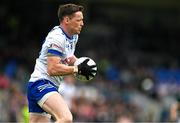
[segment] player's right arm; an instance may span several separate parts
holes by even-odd
[[[78,70],[77,66],[70,66],[66,65],[61,62],[61,58],[58,56],[48,56],[47,61],[47,71],[50,76],[52,76],[65,75],[72,74],[78,72]]]

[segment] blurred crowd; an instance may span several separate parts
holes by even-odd
[[[72,76],[66,76],[64,80],[59,89],[60,94],[62,94],[67,102],[72,112],[74,117],[74,121],[79,122],[147,122],[165,122],[174,121],[177,119],[171,119],[171,106],[177,102],[177,97],[179,93],[180,89],[180,83],[179,79],[180,73],[179,69],[173,67],[169,68],[153,69],[153,67],[148,67],[139,66],[129,67],[125,66],[123,67],[119,67],[114,64],[110,63],[109,59],[104,59],[97,61],[98,69],[98,74],[92,81],[88,82],[81,82]],[[2,68],[0,76],[0,121],[17,122],[28,122],[28,114],[26,94],[26,87],[31,71],[26,63],[18,62],[18,60],[11,60],[4,62]]]
[[[179,50],[179,34],[180,27],[177,19],[179,16],[176,10],[164,10],[141,8],[131,7],[127,5],[119,7],[112,3],[113,6],[103,3],[101,7],[93,3],[87,3],[85,20],[87,21],[86,25],[80,36],[76,53],[77,57],[87,56],[95,60],[98,66],[98,74],[91,82],[81,82],[71,76],[66,76],[62,84],[59,89],[60,94],[64,96],[73,114],[74,122],[122,122],[126,123],[141,122],[174,122],[179,119],[172,113],[171,109],[174,104],[180,103],[180,67],[178,50]],[[32,2],[24,2],[18,3],[17,1],[10,4],[4,1],[0,5],[0,93],[0,122],[28,122],[28,112],[26,94],[26,86],[31,73],[35,64],[35,60],[38,56],[42,42],[48,31],[57,24],[56,12],[59,2],[54,2],[50,3],[39,0],[36,5]],[[118,9],[119,13],[116,15],[113,9]],[[137,15],[127,13],[127,9],[129,13],[136,11]],[[169,17],[169,20],[164,20],[165,17]],[[148,12],[149,17],[145,18]],[[123,12],[127,14],[122,15]],[[109,7],[108,9],[103,9]]]
[[[74,120],[83,122],[87,121],[96,122],[94,121],[108,122],[112,122],[124,120],[130,122],[138,122],[142,121],[155,122],[171,121],[171,117],[170,110],[172,105],[177,102],[176,97],[180,90],[179,88],[180,84],[179,79],[179,69],[175,67],[168,68],[154,69],[151,67],[136,66],[130,67],[118,67],[108,61],[108,59],[103,59],[99,61],[97,59],[98,69],[98,73],[96,77],[90,82],[85,83],[79,82],[75,79],[70,76],[65,78],[64,82],[59,89],[61,93],[67,101],[70,107],[74,117]],[[23,121],[27,121],[28,117],[27,114],[26,85],[30,76],[31,70],[27,64],[13,59],[14,60],[5,61],[1,66],[0,83],[0,121],[11,121],[16,122]]]

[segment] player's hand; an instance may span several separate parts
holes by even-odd
[[[74,55],[72,56],[71,56],[65,59],[64,62],[69,65],[73,65],[74,63],[77,59]]]
[[[96,67],[96,65],[92,65],[90,66],[86,63],[90,60],[88,59],[86,59],[86,60],[82,62],[82,63],[78,65],[78,74],[86,76],[87,80],[89,80],[89,76],[95,77],[94,76],[96,75],[92,74],[98,71],[96,70],[92,69]]]

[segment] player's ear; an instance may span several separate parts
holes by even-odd
[[[67,15],[65,18],[64,18],[66,23],[68,23],[70,19],[69,18]]]

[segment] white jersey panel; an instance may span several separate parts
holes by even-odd
[[[61,57],[62,61],[69,57],[73,55],[75,50],[76,44],[78,40],[78,35],[75,35],[71,38],[69,38],[65,32],[58,26],[55,26],[48,34],[43,45],[42,44],[42,48],[40,52],[39,58],[36,59],[36,63],[35,66],[34,71],[31,75],[30,82],[34,82],[41,79],[47,79],[54,83],[54,84],[59,85],[62,81],[63,77],[61,76],[49,76],[47,72],[47,59],[48,55],[56,55],[60,57]]]

